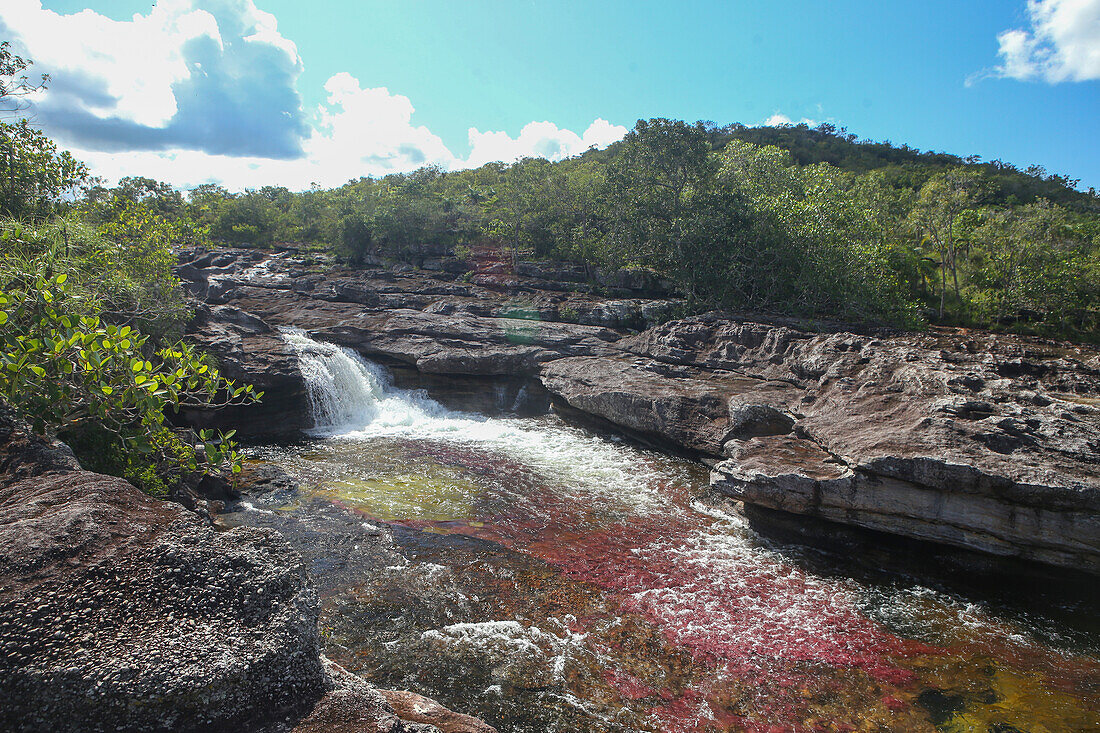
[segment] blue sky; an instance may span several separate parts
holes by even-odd
[[[216,179],[234,187],[272,182],[300,188],[313,180],[329,186],[354,176],[406,169],[428,161],[456,167],[528,153],[558,157],[615,140],[640,117],[661,116],[759,124],[777,115],[792,120],[830,121],[863,137],[1046,168],[1100,188],[1100,0],[890,3],[880,2],[489,2],[238,0],[162,0],[154,11],[148,1],[6,0],[0,11],[0,36],[12,38],[54,76],[54,90],[36,103],[39,122],[107,177],[143,173],[185,186]]]

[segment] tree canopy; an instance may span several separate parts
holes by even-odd
[[[92,188],[76,205],[82,216],[113,238],[134,239],[123,222],[143,218],[156,224],[158,236],[182,246],[208,238],[225,244],[265,247],[280,243],[326,250],[352,265],[401,260],[420,266],[427,257],[456,256],[487,247],[498,249],[506,259],[537,258],[573,261],[590,268],[640,268],[676,285],[691,309],[728,308],[805,316],[838,318],[918,327],[928,321],[1088,339],[1097,339],[1100,197],[1072,189],[1072,181],[1037,170],[1021,171],[1003,165],[860,140],[829,125],[749,128],[657,119],[641,121],[620,143],[557,162],[528,158],[510,164],[492,163],[473,170],[447,171],[434,167],[377,178],[362,178],[333,189],[296,192],[273,186],[236,193],[208,184],[185,195],[148,179],[126,179],[113,189]]]

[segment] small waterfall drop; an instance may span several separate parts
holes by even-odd
[[[449,411],[420,393],[394,389],[390,386],[388,376],[382,368],[365,360],[348,348],[313,340],[304,331],[288,329],[283,332],[284,339],[296,353],[308,389],[315,432],[321,435],[344,434],[372,427],[379,429],[418,425],[443,416]]]
[[[602,494],[616,503],[640,507],[659,505],[652,468],[614,443],[563,425],[531,424],[516,418],[494,418],[453,411],[430,399],[424,391],[394,388],[384,368],[363,359],[351,349],[314,340],[299,329],[285,329],[282,336],[297,355],[308,389],[314,423],[312,433],[320,437],[338,437],[351,440],[395,437],[474,444],[498,452],[501,456],[523,463],[583,501]]]

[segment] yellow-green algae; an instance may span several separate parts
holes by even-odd
[[[348,475],[322,484],[316,492],[354,507],[381,521],[421,520],[430,521],[451,521],[475,518],[475,502],[483,490],[460,470],[433,462],[423,461],[403,472],[389,472],[372,475]]]

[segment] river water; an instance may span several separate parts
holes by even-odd
[[[1100,640],[1095,607],[1060,596],[960,595],[914,578],[870,572],[813,551],[770,542],[754,533],[741,518],[706,500],[704,468],[566,425],[555,417],[492,418],[450,411],[419,392],[392,388],[385,371],[350,351],[287,332],[307,379],[317,428],[306,443],[253,448],[252,458],[278,464],[300,481],[300,488],[250,497],[221,518],[224,523],[277,527],[309,560],[322,597],[326,655],[381,687],[411,689],[486,720],[504,732],[679,731],[1080,731],[1100,729]]]

